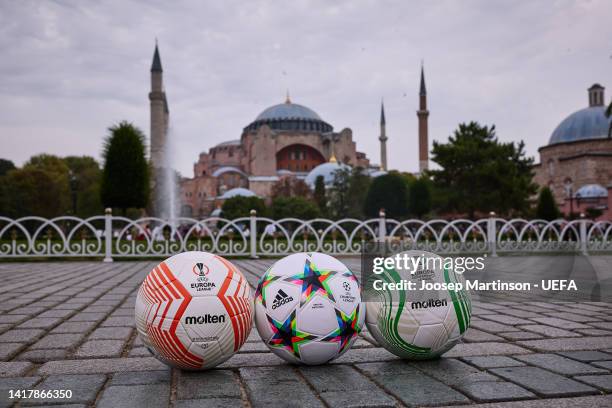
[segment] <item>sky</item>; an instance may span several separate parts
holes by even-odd
[[[102,145],[109,126],[128,119],[149,135],[150,68],[156,37],[159,45],[170,112],[170,133],[176,154],[172,165],[185,176],[191,176],[198,153],[226,140],[239,139],[243,128],[268,106],[283,102],[288,88],[292,101],[312,108],[337,131],[351,127],[358,150],[366,152],[373,163],[379,163],[379,105],[384,97],[387,125],[389,168],[413,172],[418,169],[417,116],[420,66],[424,63],[428,95],[430,141],[445,142],[459,123],[473,121],[495,126],[500,141],[525,141],[528,155],[539,161],[536,149],[546,144],[556,125],[567,115],[588,105],[587,88],[596,82],[607,87],[606,102],[612,94],[612,5],[609,0],[575,1],[446,1],[424,2],[361,0],[332,1],[58,1],[8,0],[0,2],[0,156],[21,165],[33,154],[89,155],[101,160]]]

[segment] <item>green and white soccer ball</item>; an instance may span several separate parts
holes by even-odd
[[[442,283],[461,282],[464,289],[459,291],[439,290],[384,290],[372,291],[371,286],[372,282],[366,282],[364,288],[370,295],[366,300],[366,326],[371,334],[381,346],[399,357],[417,360],[435,358],[452,348],[461,338],[469,327],[471,308],[469,293],[465,289],[465,281],[462,274],[458,274],[447,268],[419,268],[414,275],[405,270],[387,269],[380,275],[374,275],[371,279],[379,279],[384,282],[394,283],[403,280],[414,281],[416,289],[421,287],[421,281]],[[442,258],[437,255],[421,251],[405,251],[410,256],[418,256],[424,253],[426,257]]]

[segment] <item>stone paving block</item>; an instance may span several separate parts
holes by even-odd
[[[461,390],[474,400],[479,402],[498,401],[508,401],[532,398],[536,398],[535,394],[515,384],[508,382],[478,382],[476,383],[465,383],[460,386]]]
[[[571,321],[581,323],[597,322],[601,322],[601,319],[593,316],[592,314],[588,315],[578,314],[567,312],[556,312],[554,313],[549,313],[548,316]]]
[[[30,342],[34,341],[46,332],[42,329],[13,329],[7,331],[0,336],[0,343],[9,342]]]
[[[22,400],[21,405],[39,405],[42,403],[58,403],[62,402],[75,403],[92,403],[95,399],[98,392],[102,387],[107,378],[103,375],[52,375],[43,380],[40,384],[37,385],[36,389],[41,390],[72,390],[72,398],[58,399],[53,398],[30,400]]]
[[[510,343],[490,342],[484,343],[460,343],[454,346],[454,347],[444,354],[444,357],[459,357],[485,355],[506,355],[530,353],[532,352],[525,348]]]
[[[241,398],[240,386],[238,379],[232,371],[228,370],[211,370],[204,372],[188,372],[184,371],[180,372],[177,385],[177,399],[193,399],[218,398]]]
[[[110,386],[104,390],[100,399],[96,407],[103,408],[132,408],[136,407],[159,408],[165,408],[168,406],[170,397],[170,384],[160,384],[133,385],[125,386]]]
[[[244,345],[240,348],[239,353],[268,352],[271,350],[262,342],[258,343],[252,343],[248,342],[250,343],[244,343]]]
[[[76,351],[75,356],[80,358],[103,357],[119,357],[123,349],[125,342],[124,340],[89,340],[80,346],[78,350]]]
[[[518,327],[522,330],[527,330],[536,333],[549,337],[581,337],[580,334],[566,330],[561,329],[545,325],[526,325]]]
[[[251,367],[283,365],[289,364],[284,360],[269,351],[268,353],[258,353],[246,354],[238,353],[232,356],[229,360],[218,366],[218,368],[232,368]]]
[[[242,408],[244,405],[240,399],[222,398],[211,398],[209,399],[180,400],[177,400],[175,404],[175,408],[238,408],[238,407]]]
[[[51,333],[76,333],[83,334],[89,331],[98,324],[94,321],[88,322],[74,322],[68,321],[59,325],[52,330]]]
[[[606,322],[595,322],[588,324],[591,326],[602,329],[607,330],[612,330],[612,322],[608,322],[610,321]]]
[[[454,387],[459,387],[465,383],[474,383],[486,381],[497,381],[499,378],[471,366],[459,360],[448,358],[439,358],[441,359],[414,362],[410,363],[411,366],[448,385]]]
[[[67,349],[71,348],[75,346],[82,341],[83,335],[75,333],[69,334],[49,334],[45,336],[40,340],[28,348],[32,350],[37,349],[51,349],[55,348],[60,349]]]
[[[114,375],[109,385],[143,385],[147,384],[170,383],[171,379],[171,369],[167,368],[166,370],[134,372],[122,372]]]
[[[592,362],[592,365],[610,370],[612,371],[612,361],[599,361],[595,362]]]
[[[48,309],[46,307],[31,305],[29,306],[23,307],[11,310],[8,314],[15,314],[31,316],[36,315]]]
[[[572,352],[563,352],[557,353],[567,357],[576,360],[587,362],[595,361],[612,360],[612,354],[606,353],[599,351],[574,351]]]
[[[53,361],[45,363],[38,369],[38,373],[42,375],[51,374],[74,374],[97,373],[108,373],[130,371],[147,371],[162,370],[168,367],[153,357],[145,357],[143,358],[110,358],[106,359],[76,360]]]
[[[583,329],[590,327],[584,324],[562,319],[557,318],[553,317],[539,317],[537,318],[531,318],[534,322],[563,329]]]
[[[539,334],[527,331],[515,331],[511,332],[499,333],[499,337],[500,336],[508,340],[514,341],[517,340],[526,340],[539,339],[543,338],[543,336]]]
[[[40,377],[15,377],[13,378],[0,378],[0,407],[3,408],[12,406],[15,403],[16,399],[10,399],[9,390],[27,389],[31,389],[40,379]]]
[[[493,373],[507,380],[515,383],[541,396],[546,397],[572,396],[592,394],[599,392],[591,387],[557,374],[552,373],[538,367],[523,366],[519,367],[496,368],[489,370]]]
[[[106,313],[102,313],[98,312],[94,313],[87,313],[79,312],[68,320],[68,322],[97,322],[102,320],[106,317]]]
[[[395,400],[363,375],[350,366],[331,366],[301,367],[300,371],[324,402],[331,407],[356,407],[361,406],[390,407],[395,406]]]
[[[610,339],[603,337],[582,337],[578,338],[546,339],[538,340],[518,341],[517,344],[523,346],[536,349],[542,351],[549,351],[556,352],[582,350],[595,350],[609,348],[610,344]]]
[[[598,368],[593,367],[587,364],[554,354],[531,354],[529,355],[515,356],[516,359],[523,362],[565,375],[592,374],[606,373],[606,371]]]
[[[333,364],[348,364],[364,362],[393,361],[400,358],[383,348],[374,347],[376,348],[350,349],[340,357],[330,362]]]
[[[95,330],[90,334],[89,339],[96,340],[127,340],[131,336],[133,329],[126,327],[110,327],[106,328],[99,328]]]
[[[45,312],[38,315],[37,317],[40,318],[54,318],[56,317],[65,318],[75,312],[72,312],[74,311],[63,309],[55,309],[53,310],[49,310]]]
[[[499,323],[512,326],[517,325],[528,324],[532,323],[530,321],[521,318],[499,314],[493,315],[484,315],[483,318],[489,320]]]
[[[40,328],[47,329],[52,327],[60,323],[63,319],[59,317],[45,318],[40,318],[36,317],[27,320],[20,324],[17,328],[21,329]]]
[[[133,316],[128,316],[124,317],[114,317],[106,319],[101,325],[103,327],[116,327],[120,326],[131,327],[135,327],[135,323],[134,318]]]
[[[574,331],[585,336],[605,336],[612,337],[612,331],[600,329],[577,329]]]
[[[147,357],[152,355],[151,353],[146,347],[142,346],[143,347],[136,347],[131,349],[128,353],[128,357]]]
[[[499,341],[503,341],[503,338],[471,327],[465,333],[463,337],[463,341],[468,342],[478,342]]]
[[[405,404],[409,406],[434,405],[465,403],[470,402],[467,397],[443,383],[428,376],[403,361],[357,364],[356,367],[367,374],[367,376],[383,388],[399,399]]]
[[[5,315],[0,315],[0,322],[1,324],[8,323],[13,324],[18,323],[30,318],[30,316],[28,315],[19,315],[3,314]]]
[[[506,309],[500,310],[501,313],[512,316],[516,317],[525,318],[536,317],[540,317],[540,314],[534,311],[530,310],[526,310],[515,308],[508,308]],[[543,310],[547,312],[548,310],[544,309]]]
[[[29,362],[0,362],[0,377],[16,377],[24,374],[30,370],[33,366],[33,364]]]
[[[487,332],[492,333],[506,332],[519,330],[511,325],[506,325],[502,324],[492,321],[473,321],[470,323],[470,327]]]
[[[69,352],[65,349],[44,349],[30,350],[28,349],[18,355],[15,359],[21,361],[30,361],[36,363],[44,363],[49,361],[62,360],[66,358]]]
[[[464,357],[461,359],[482,369],[518,366],[524,366],[524,363],[511,358],[506,356],[477,356],[473,357]]]
[[[577,376],[573,378],[575,379],[608,392],[612,392],[612,374],[605,375],[599,375]]]
[[[241,377],[242,377],[252,408],[262,407],[267,408],[277,406],[281,400],[284,407],[325,407],[322,401],[318,399],[311,389],[297,374],[294,368],[289,366],[281,366],[277,367],[250,367],[238,369]]]
[[[3,361],[9,360],[10,357],[15,354],[21,349],[24,347],[24,343],[0,343],[0,360],[5,360]]]

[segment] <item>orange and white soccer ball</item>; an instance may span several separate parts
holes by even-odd
[[[148,349],[160,360],[168,365],[184,369],[198,370],[211,368],[227,360],[244,344],[251,330],[253,313],[253,301],[248,283],[237,267],[224,258],[210,253],[194,251],[182,253],[171,257],[160,263],[147,275],[138,292],[135,309],[136,326],[140,337]]]

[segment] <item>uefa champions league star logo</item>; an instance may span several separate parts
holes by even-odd
[[[345,281],[344,283],[343,281],[343,287],[345,290],[346,291],[350,291],[351,287],[349,283]]]
[[[205,264],[201,263],[197,263],[192,267],[192,271],[197,277],[198,275],[197,281],[200,282],[204,282],[208,281],[207,275],[209,274],[209,269]]]

